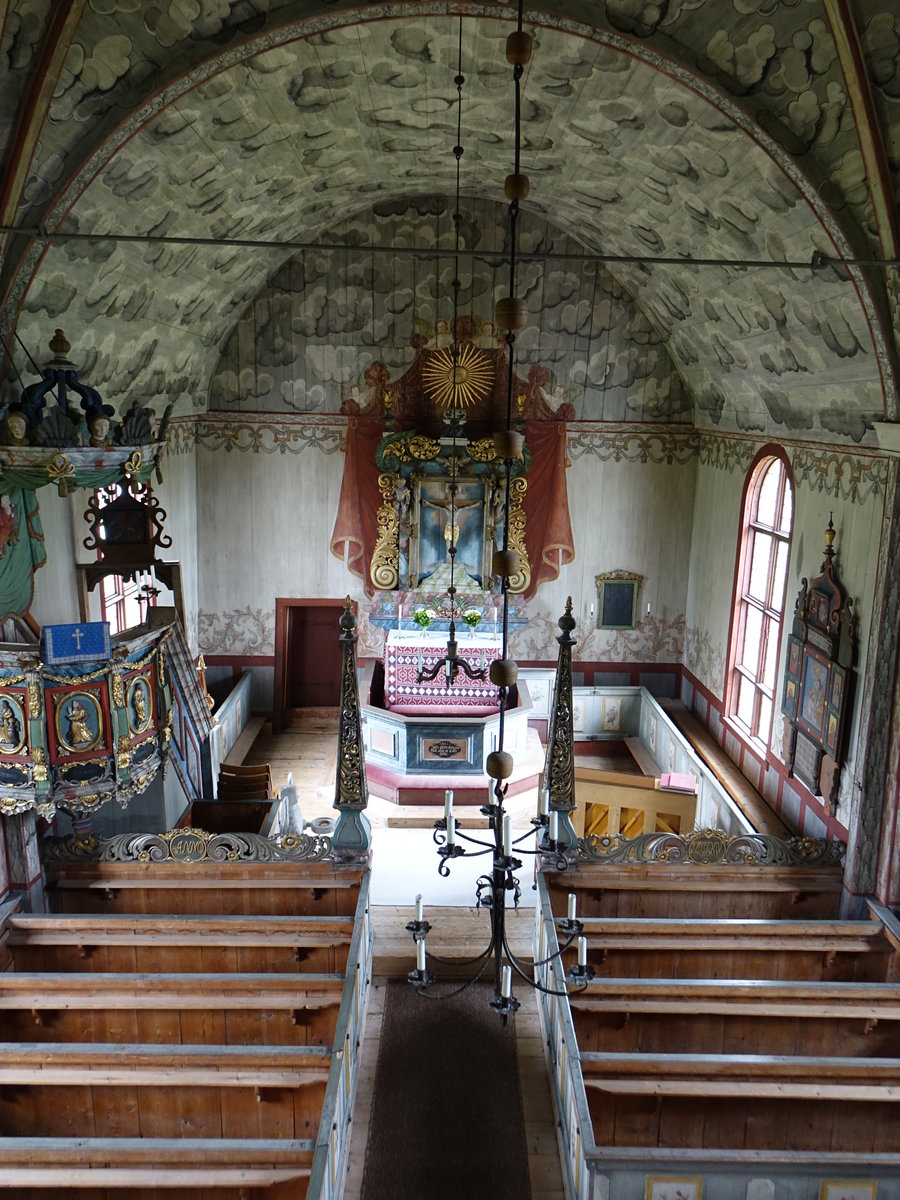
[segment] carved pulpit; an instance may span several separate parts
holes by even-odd
[[[820,574],[810,581],[803,577],[788,643],[782,709],[785,725],[783,750],[789,771],[826,802],[833,813],[836,807],[851,707],[857,640],[857,616],[835,569],[834,530],[831,520],[826,531],[826,551]]]

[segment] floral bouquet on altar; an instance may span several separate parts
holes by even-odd
[[[427,608],[418,608],[412,615],[413,620],[422,630],[427,629],[436,617],[436,613],[433,609]]]
[[[474,632],[481,619],[482,614],[477,609],[469,608],[461,614],[462,621]]]

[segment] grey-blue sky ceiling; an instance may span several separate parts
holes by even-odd
[[[452,189],[456,21],[418,5],[414,15],[339,28],[276,46],[185,90],[126,141],[76,199],[66,220],[81,231],[322,238],[349,220],[359,237],[378,242],[377,223],[363,227],[377,197],[411,199]],[[733,120],[668,73],[563,29],[542,28],[524,91],[524,162],[534,185],[526,207],[589,248],[625,254],[809,260],[814,250],[835,253],[834,234],[785,172]],[[858,291],[834,272],[619,266],[613,269],[668,347],[703,424],[857,438],[884,411],[877,348]],[[221,347],[236,321],[286,256],[277,252],[70,243],[49,249],[28,292],[18,329],[29,347],[44,346],[53,324],[62,324],[109,398],[173,393],[201,405]],[[795,141],[808,124],[807,147],[793,147],[812,173],[829,175],[829,197],[851,231],[842,248],[864,249],[873,221],[848,109],[817,3],[775,4],[709,4],[608,5],[606,15],[625,33],[634,9],[650,22],[644,43],[669,50],[704,18],[707,36],[688,55],[719,82],[792,121]],[[208,50],[242,9],[246,20],[271,28],[283,5],[196,4],[194,32],[179,35],[184,5],[140,6],[130,0],[90,0],[68,75],[54,102],[29,195],[53,196],[50,161],[64,179],[79,128],[84,142],[111,119],[113,97],[120,120],[157,78],[155,64]],[[464,187],[497,200],[511,162],[512,89],[502,48],[509,22],[485,19],[465,21]],[[893,104],[889,54],[879,55],[886,106]],[[536,297],[539,267],[523,266],[523,283]],[[322,5],[291,6],[296,11],[323,13]],[[18,14],[42,7],[19,0]],[[886,32],[875,11],[869,24]]]

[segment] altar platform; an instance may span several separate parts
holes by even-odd
[[[389,630],[385,639],[384,656],[384,708],[396,713],[417,716],[439,713],[443,716],[479,716],[498,712],[498,687],[488,679],[470,679],[462,669],[452,685],[448,688],[442,671],[433,681],[418,681],[419,672],[432,667],[446,652],[447,632],[422,630],[417,627],[413,630]],[[488,670],[490,662],[501,656],[501,639],[493,633],[470,632],[463,624],[457,631],[458,658],[475,670]]]
[[[408,712],[385,707],[386,680],[384,663],[372,662],[363,670],[359,684],[362,714],[368,787],[371,794],[400,805],[432,805],[443,802],[443,790],[452,787],[456,805],[485,805],[491,782],[485,770],[486,756],[499,746],[499,713],[494,703],[493,711],[479,713],[474,706],[460,708],[454,701],[450,712],[427,703]],[[512,691],[513,706],[505,713],[504,748],[513,755],[515,769],[508,783],[510,796],[537,786],[545,760],[538,733],[527,725],[533,705],[524,680]],[[459,677],[451,691],[460,685]]]

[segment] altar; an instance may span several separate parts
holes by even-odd
[[[501,652],[501,637],[493,632],[471,633],[464,624],[457,632],[458,658],[476,671],[485,670],[485,679],[471,679],[462,668],[449,688],[443,670],[431,681],[419,681],[419,674],[435,665],[446,654],[447,632],[418,629],[387,631],[384,650],[384,708],[402,714],[423,716],[432,715],[480,716],[499,711],[498,688],[487,676],[490,662],[499,657]]]

